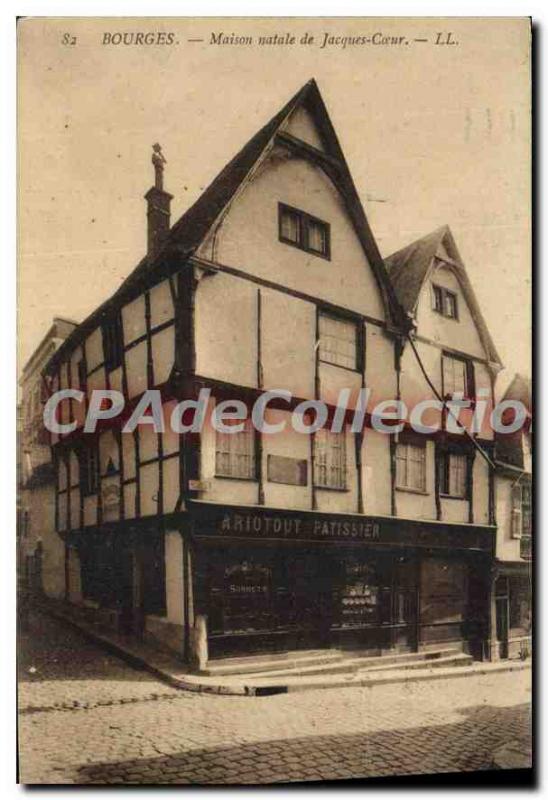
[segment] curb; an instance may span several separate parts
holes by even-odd
[[[483,665],[479,661],[477,666],[457,667],[442,669],[432,669],[422,672],[415,670],[407,674],[403,672],[398,675],[383,675],[369,677],[356,675],[348,679],[310,681],[299,684],[288,683],[257,685],[241,683],[204,683],[197,680],[200,676],[190,673],[182,677],[178,677],[168,670],[154,663],[128,646],[117,641],[105,634],[100,633],[59,610],[43,604],[40,609],[56,619],[70,625],[81,633],[87,639],[99,645],[112,654],[122,659],[135,669],[146,671],[170,686],[189,692],[229,696],[271,696],[277,694],[295,693],[317,689],[328,689],[358,687],[371,687],[379,685],[404,684],[447,679],[521,671],[530,668],[530,662],[513,662],[487,663]]]

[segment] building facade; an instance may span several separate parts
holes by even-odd
[[[65,546],[56,529],[55,522],[55,476],[48,432],[43,425],[43,408],[48,396],[42,372],[52,355],[75,328],[76,323],[60,318],[55,318],[48,332],[23,368],[20,383],[21,400],[20,407],[20,429],[18,433],[18,453],[20,461],[18,469],[18,569],[22,581],[33,588],[55,598],[63,598],[65,591],[64,562],[65,558]]]
[[[187,212],[171,227],[169,215],[171,196],[163,187],[163,162],[155,150],[156,184],[148,191],[148,253],[118,291],[75,330],[49,362],[45,373],[51,393],[66,388],[82,389],[88,400],[63,402],[59,419],[78,423],[73,433],[51,437],[56,473],[56,529],[67,546],[67,593],[72,600],[107,608],[120,628],[155,639],[196,665],[226,654],[325,647],[346,647],[373,653],[457,646],[480,658],[489,656],[491,636],[491,571],[496,547],[494,441],[487,425],[471,438],[451,433],[444,416],[436,418],[442,430],[419,436],[407,429],[398,434],[377,432],[369,411],[381,400],[430,401],[457,391],[474,400],[480,388],[492,403],[496,375],[501,366],[450,231],[445,227],[382,261],[318,87],[311,80],[245,145]],[[224,401],[242,401],[249,410],[263,392],[285,390],[269,401],[264,418],[269,425],[286,425],[282,433],[259,432],[246,423],[240,433],[220,433],[207,422],[200,432],[155,432],[145,420],[133,434],[123,433],[120,419],[105,420],[93,435],[81,431],[91,389],[118,389],[133,409],[148,388],[161,390],[165,420],[177,403],[209,390],[208,411]],[[327,404],[330,419],[342,413],[341,432],[300,433],[289,423],[298,404],[318,400]],[[351,425],[362,389],[371,390],[362,426]],[[315,417],[312,406],[300,414],[304,427]],[[346,414],[336,409],[341,390],[346,393]]]
[[[532,411],[532,391],[531,382],[520,375],[515,375],[501,400],[519,400],[528,411],[528,425],[514,434],[496,434],[496,491],[497,535],[496,558],[492,579],[491,606],[493,638],[491,656],[493,660],[528,656],[532,649],[532,564],[533,554],[532,531],[533,498],[532,483],[532,431],[530,426]]]

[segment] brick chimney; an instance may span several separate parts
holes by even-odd
[[[149,189],[145,196],[147,203],[147,255],[152,258],[158,253],[166,239],[170,229],[170,206],[173,196],[163,189],[163,174],[166,161],[163,155],[159,144],[153,144],[152,162],[155,170],[155,185]]]

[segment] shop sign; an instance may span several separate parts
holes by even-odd
[[[343,515],[309,514],[296,511],[250,510],[243,507],[211,506],[197,502],[189,504],[192,512],[194,535],[200,537],[232,538],[249,539],[354,543],[361,543],[460,550],[480,550],[491,552],[494,545],[494,530],[460,526],[455,524],[428,523],[422,520],[404,520]]]

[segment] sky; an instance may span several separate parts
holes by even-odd
[[[165,188],[173,194],[173,223],[252,135],[312,76],[317,81],[383,257],[446,223],[450,226],[505,369],[499,380],[503,387],[516,371],[531,375],[531,264],[529,26],[527,18],[480,19],[284,18],[212,19],[92,18],[26,19],[18,28],[18,242],[19,364],[26,362],[56,315],[80,321],[116,290],[146,251],[145,191],[152,185],[151,144],[160,141],[166,158]],[[116,33],[173,33],[173,44],[104,44]],[[373,37],[403,37],[403,44],[341,44],[342,37]],[[252,36],[252,45],[211,43],[211,35]],[[259,35],[295,36],[294,45],[258,44]],[[455,45],[434,44],[450,32]],[[311,44],[300,44],[305,33],[315,38]],[[321,48],[326,32],[333,42]]]

